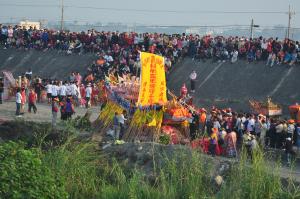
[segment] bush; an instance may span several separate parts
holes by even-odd
[[[169,144],[171,139],[169,135],[165,134],[161,134],[163,135],[160,135],[159,139],[159,143],[166,145],[168,145]]]
[[[39,150],[35,149],[25,149],[23,143],[8,142],[1,145],[0,146],[0,198],[5,198],[16,199],[20,198],[33,199],[37,198],[40,199],[56,198],[54,199],[68,198],[64,188],[63,178],[59,177],[52,174],[48,167],[43,164],[39,156],[40,154]]]

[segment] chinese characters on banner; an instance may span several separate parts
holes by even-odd
[[[149,53],[141,52],[141,79],[140,88],[139,92],[138,105],[142,106],[146,106],[156,104],[164,105],[167,101],[166,90],[166,83],[164,63],[164,57]]]

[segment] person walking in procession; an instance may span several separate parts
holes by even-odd
[[[55,128],[56,126],[57,117],[58,111],[59,110],[58,105],[59,99],[57,98],[53,98],[52,101],[52,127]]]
[[[20,112],[22,99],[21,90],[20,88],[17,88],[16,99],[16,116],[19,117],[21,116],[21,113]]]
[[[124,111],[118,115],[118,119],[120,127],[120,132],[119,139],[123,139],[122,138],[125,132],[125,120],[126,122],[127,118],[125,118],[125,112],[127,111]]]
[[[216,149],[218,141],[218,138],[217,133],[218,135],[218,130],[217,128],[213,128],[212,131],[212,133],[209,138],[209,150],[210,154],[214,157],[216,154]]]
[[[86,104],[86,108],[89,108],[90,106],[91,97],[92,91],[91,85],[90,82],[87,86],[87,88],[85,90],[85,94]]]
[[[32,107],[35,114],[37,111],[36,103],[37,99],[37,95],[33,89],[30,89],[30,92],[28,98],[28,112],[31,113],[31,112]]]
[[[24,87],[22,87],[21,92],[20,92],[22,97],[21,102],[21,114],[24,114],[25,112],[25,105],[27,100],[26,99],[26,91]]]
[[[72,104],[70,99],[68,97],[66,101],[65,107],[64,114],[65,112],[66,119],[72,119],[72,115],[75,113],[73,104]]]
[[[48,104],[50,104],[52,97],[52,83],[50,82],[48,82],[45,88],[46,88],[47,94]]]

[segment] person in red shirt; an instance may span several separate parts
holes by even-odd
[[[37,99],[37,95],[33,89],[30,89],[30,92],[28,96],[28,112],[31,113],[31,112],[32,107],[34,112],[36,115],[37,110],[36,103]]]
[[[92,105],[97,106],[98,100],[99,90],[96,84],[93,84],[92,88],[91,103]]]
[[[80,106],[83,107],[84,107],[86,103],[85,99],[86,95],[85,97],[86,93],[86,90],[84,84],[81,84],[80,87],[80,91],[81,97]]]

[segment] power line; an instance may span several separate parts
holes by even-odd
[[[181,14],[179,13],[186,14],[190,13],[197,14],[287,14],[287,12],[281,11],[225,11],[205,10],[160,10],[140,9],[131,9],[123,8],[103,7],[99,7],[68,5],[63,6],[66,8],[77,8],[81,9],[100,10],[114,11],[121,12],[134,12],[155,13],[168,13]],[[1,6],[25,7],[54,7],[58,8],[62,6],[61,5],[49,4],[20,4],[2,3]]]
[[[51,7],[60,7],[59,5],[49,4],[16,4],[6,3],[2,3],[0,4],[1,6],[14,7],[46,7],[44,8]]]
[[[76,8],[87,9],[102,10],[121,11],[140,12],[156,12],[161,13],[159,12],[168,13],[188,13],[207,14],[286,14],[286,12],[274,11],[222,11],[204,10],[190,10],[186,11],[178,10],[158,10],[140,9],[130,9],[120,8],[102,7],[98,7],[80,6],[65,6],[68,7]]]

